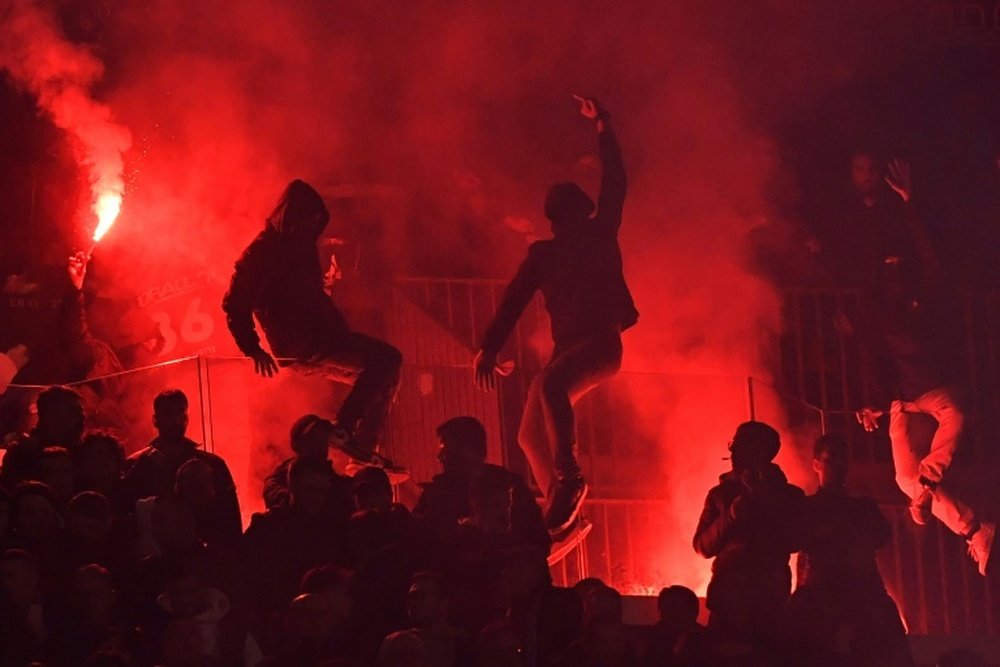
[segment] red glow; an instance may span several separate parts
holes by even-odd
[[[106,192],[97,196],[93,206],[93,211],[97,217],[98,223],[92,238],[95,243],[99,242],[110,229],[119,215],[122,203],[122,196],[114,192]]]

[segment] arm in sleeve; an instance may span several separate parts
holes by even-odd
[[[265,480],[263,492],[263,498],[266,508],[269,509],[276,506],[288,504],[290,500],[290,492],[287,481],[287,475],[289,466],[284,462],[278,466]]]
[[[228,291],[223,299],[222,306],[226,316],[227,325],[241,352],[249,356],[260,349],[260,339],[256,331],[253,316],[253,305],[254,291],[252,283],[251,270],[247,265],[247,261],[245,257],[237,263]]]
[[[607,121],[603,120],[599,125],[599,153],[602,165],[602,175],[601,186],[598,201],[597,218],[600,223],[615,231],[620,228],[622,221],[622,214],[627,188],[627,180],[621,150],[617,140]]]
[[[485,354],[494,355],[498,353],[515,327],[518,320],[540,285],[540,259],[539,250],[540,246],[536,244],[529,249],[528,255],[520,267],[516,275],[508,285],[492,322],[485,333],[481,347]]]
[[[706,558],[713,558],[719,554],[729,539],[734,523],[727,511],[722,511],[715,498],[716,492],[712,490],[707,497],[694,537],[693,545],[696,552]]]

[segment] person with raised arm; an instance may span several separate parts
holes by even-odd
[[[639,316],[625,280],[618,238],[626,192],[626,176],[620,148],[610,125],[609,115],[595,99],[576,96],[582,115],[596,126],[603,173],[597,205],[576,183],[557,183],[549,189],[543,210],[551,223],[553,238],[535,242],[508,287],[491,325],[486,331],[475,361],[476,382],[484,389],[495,389],[499,372],[498,354],[536,291],[542,291],[551,320],[551,331],[555,346],[552,357],[531,384],[518,438],[536,481],[548,501],[546,524],[552,534],[560,534],[573,524],[588,490],[577,457],[577,443],[573,405],[587,392],[614,375],[620,368],[622,357],[621,332],[635,324]]]

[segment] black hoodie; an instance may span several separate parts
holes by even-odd
[[[316,248],[316,241],[326,225],[329,215],[320,195],[312,187],[299,179],[289,184],[271,215],[266,220],[265,228],[247,248],[237,262],[229,290],[222,301],[228,326],[241,351],[248,355],[260,349],[260,340],[254,326],[253,315],[258,318],[274,354],[280,357],[308,358],[321,350],[330,336],[348,330],[346,319],[324,291],[323,274]]]

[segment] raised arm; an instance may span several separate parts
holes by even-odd
[[[602,166],[602,176],[600,192],[598,197],[596,218],[597,222],[615,231],[620,228],[622,221],[622,212],[627,189],[627,180],[620,147],[610,125],[610,116],[599,104],[596,99],[575,96],[581,104],[581,115],[594,121],[599,143],[599,154]]]

